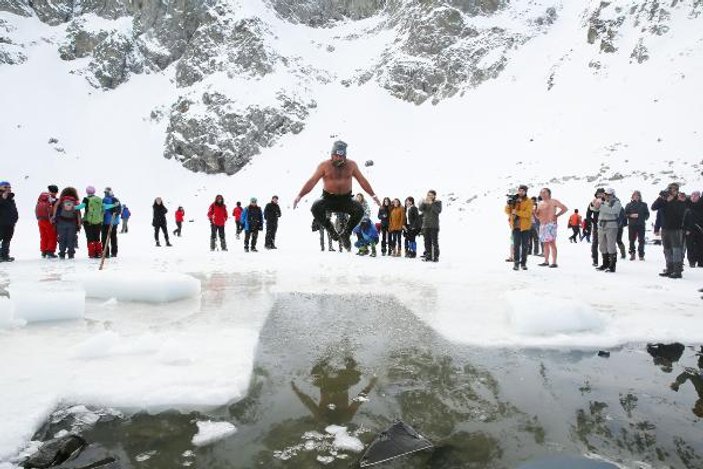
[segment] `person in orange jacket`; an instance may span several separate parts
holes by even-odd
[[[389,225],[388,230],[390,235],[389,256],[400,257],[401,253],[401,247],[402,243],[401,238],[402,231],[406,223],[406,217],[405,210],[399,199],[395,198],[392,202],[389,219]]]
[[[529,247],[532,225],[533,202],[527,195],[528,186],[524,185],[520,185],[518,189],[518,193],[516,197],[510,199],[504,210],[506,214],[512,217],[511,221],[511,225],[513,229],[513,247],[514,253],[513,257],[514,263],[513,270],[527,270],[526,263],[529,252]]]
[[[568,228],[572,229],[573,233],[569,238],[570,242],[575,243],[579,242],[580,230],[581,228],[582,218],[579,214],[578,209],[575,209],[573,214],[570,217],[568,221]]]

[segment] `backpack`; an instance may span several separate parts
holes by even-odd
[[[86,210],[84,218],[84,221],[89,224],[94,225],[102,224],[104,215],[103,210],[103,205],[102,201],[99,197],[95,196],[90,196],[86,205]]]
[[[68,219],[75,219],[77,212],[75,211],[76,201],[70,198],[66,198],[61,202],[60,213],[61,218]]]
[[[53,208],[50,200],[50,196],[46,193],[42,193],[39,197],[35,210],[35,214],[37,219],[47,219],[51,218]]]

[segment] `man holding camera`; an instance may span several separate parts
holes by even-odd
[[[533,205],[533,200],[526,196],[528,189],[526,185],[519,186],[517,195],[509,196],[507,204],[505,208],[505,213],[511,216],[512,235],[514,250],[513,256],[514,262],[513,270],[527,270],[526,263],[527,257],[530,251],[530,242],[532,225]]]
[[[659,196],[652,204],[651,209],[655,211],[661,211],[662,222],[661,231],[661,236],[666,265],[665,270],[658,275],[675,279],[682,279],[683,261],[684,227],[684,221],[687,209],[686,202],[679,199],[679,185],[676,183],[670,183],[666,190],[660,192]]]

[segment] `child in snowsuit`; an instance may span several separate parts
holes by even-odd
[[[370,248],[370,253],[371,257],[376,257],[376,246],[379,240],[379,235],[375,225],[371,222],[369,218],[365,217],[358,226],[354,228],[353,232],[357,235],[358,239],[355,243],[355,246],[360,249],[357,254],[363,256],[369,254],[369,246]]]
[[[53,213],[53,219],[57,229],[59,245],[59,259],[65,259],[67,253],[69,259],[73,259],[75,255],[76,241],[76,236],[81,226],[81,215],[79,206],[78,195],[76,189],[72,187],[67,187],[62,191]]]

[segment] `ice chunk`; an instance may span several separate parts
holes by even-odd
[[[97,334],[81,343],[76,346],[73,354],[75,358],[86,359],[94,359],[126,355],[135,355],[157,353],[161,347],[160,339],[152,334],[147,334],[131,337],[124,337],[112,331],[106,331]]]
[[[189,275],[177,273],[160,272],[132,271],[104,272],[103,271],[80,277],[88,297],[108,300],[156,303],[163,303],[175,301],[200,295],[201,285],[199,280]]]
[[[235,433],[237,428],[229,422],[198,421],[200,422],[196,422],[198,428],[198,432],[192,439],[192,444],[196,446],[204,446],[225,438]]]
[[[509,320],[517,334],[528,336],[546,336],[587,332],[599,332],[603,330],[605,323],[597,312],[585,305],[581,299],[569,299],[554,297],[554,293],[522,290],[509,291],[505,296],[509,304]]]
[[[347,428],[335,425],[330,425],[324,429],[328,433],[334,435],[333,447],[341,450],[350,451],[358,453],[363,451],[364,447],[363,443],[359,439],[352,436],[347,432]]]
[[[40,283],[16,284],[10,286],[9,290],[14,312],[14,319],[22,319],[28,322],[34,322],[64,320],[81,319],[85,316],[85,294],[81,289],[69,284],[56,284],[48,282]]]

